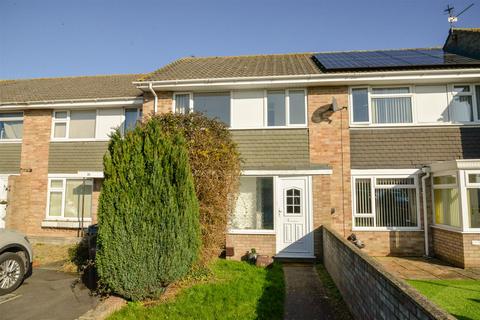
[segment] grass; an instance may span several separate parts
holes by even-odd
[[[38,243],[32,244],[34,256],[33,262],[35,267],[43,267],[55,269],[66,272],[76,272],[77,268],[70,260],[69,252],[75,245],[71,244],[65,245],[50,244]]]
[[[345,303],[341,294],[337,288],[333,280],[325,268],[323,264],[317,264],[316,267],[318,275],[323,286],[329,299],[330,304],[334,312],[336,320],[348,320],[353,319]]]
[[[459,319],[467,320],[468,319],[480,319],[480,280],[408,280],[407,282],[428,298],[441,307]]]
[[[261,268],[242,262],[222,260],[218,260],[211,265],[211,279],[204,283],[197,284],[182,290],[170,300],[163,303],[148,307],[140,303],[130,303],[125,307],[108,318],[109,320],[130,319],[283,319],[284,290],[284,279],[281,264],[275,264],[270,268]]]

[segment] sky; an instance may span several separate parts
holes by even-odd
[[[460,17],[456,27],[480,27],[480,0],[289,0],[198,0],[194,1],[108,0],[0,0],[0,79],[12,79],[151,72],[176,59],[187,56],[208,56],[379,49],[442,46],[447,35],[449,25],[443,11],[448,4],[454,6],[458,12],[471,3],[476,2],[474,6]]]

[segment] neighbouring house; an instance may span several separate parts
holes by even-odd
[[[20,230],[33,237],[77,237],[81,228],[95,222],[97,200],[103,177],[102,162],[110,132],[115,126],[127,130],[139,119],[155,113],[197,111],[219,119],[228,125],[244,159],[239,196],[226,239],[227,253],[237,260],[253,247],[259,253],[288,258],[314,258],[320,255],[321,225],[329,225],[346,238],[354,233],[365,245],[364,250],[372,255],[434,255],[463,267],[480,267],[480,82],[480,29],[452,29],[443,48],[283,54],[179,59],[149,74],[102,76],[0,81],[0,191],[0,199],[0,216],[8,228]]]

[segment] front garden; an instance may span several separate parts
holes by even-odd
[[[428,298],[457,318],[466,320],[473,319],[480,319],[480,280],[408,280],[407,282]]]
[[[242,262],[224,260],[218,259],[210,265],[211,275],[199,283],[191,285],[187,282],[196,280],[187,280],[186,287],[176,295],[159,304],[147,305],[140,303],[130,303],[121,310],[111,316],[109,320],[124,319],[283,319],[284,285],[283,272],[280,264],[275,264],[270,268],[262,268]]]

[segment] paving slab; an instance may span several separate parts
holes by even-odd
[[[284,316],[285,320],[297,320],[309,319],[313,320],[330,319],[336,319],[325,290],[318,276],[313,264],[295,264],[285,263],[284,270],[286,289],[285,311]]]

